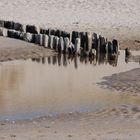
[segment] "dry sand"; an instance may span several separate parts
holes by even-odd
[[[140,1],[138,0],[67,0],[69,1],[63,0],[49,0],[51,1],[45,0],[10,0],[12,1],[6,0],[0,0],[0,19],[17,21],[26,24],[34,24],[46,27],[63,29],[69,31],[75,30],[95,32],[111,39],[114,37],[119,39],[121,46],[126,47],[129,45],[134,47],[134,43],[136,48],[140,48],[140,43],[134,41],[136,40],[140,41]],[[128,41],[129,38],[129,43]]]
[[[0,0],[0,19],[17,21],[26,24],[35,24],[40,26],[63,29],[69,31],[75,30],[86,31],[93,31],[99,34],[101,34],[111,39],[113,36],[118,39],[122,48],[129,47],[137,49],[140,48],[140,2],[139,0],[67,0],[69,1],[63,0],[29,0],[10,0]],[[4,122],[0,121],[0,140],[4,139],[9,140],[13,139],[22,140],[65,140],[69,139],[76,140],[134,140],[140,140],[140,111],[139,106],[134,106],[134,107],[130,105],[116,108],[109,108],[101,112],[93,113],[77,114],[79,113],[71,114],[64,114],[60,116],[49,118],[45,117],[38,119],[32,120],[28,120],[13,122],[4,121]],[[32,44],[25,43],[21,41],[15,41],[11,39],[0,38],[0,61],[9,60],[23,58],[36,57],[44,55],[44,49],[42,54],[42,49]],[[48,49],[45,55],[50,54]],[[140,71],[138,69],[137,73]]]

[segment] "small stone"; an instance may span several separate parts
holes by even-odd
[[[7,125],[5,123],[1,123],[1,125]]]
[[[16,135],[12,134],[11,133],[10,137],[16,137]]]
[[[72,137],[72,135],[68,135],[68,137]]]
[[[45,126],[45,128],[50,128],[50,126]]]

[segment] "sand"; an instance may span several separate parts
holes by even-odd
[[[139,122],[140,116],[140,108],[133,106],[122,106],[117,109],[115,108],[111,108],[107,110],[104,110],[100,112],[92,113],[85,113],[81,114],[77,113],[71,114],[65,114],[55,117],[43,117],[38,119],[21,121],[6,122],[1,122],[0,127],[0,139],[4,139],[9,140],[9,139],[22,140],[56,140],[139,140],[140,136],[140,120]]]
[[[112,90],[120,91],[120,93],[125,92],[135,96],[138,96],[136,95],[140,96],[140,68],[136,68],[138,69],[129,70],[131,71],[123,72],[118,74],[114,74],[110,76],[104,77],[103,79],[105,80],[98,84],[102,87],[108,88]]]
[[[0,19],[17,21],[26,24],[35,24],[42,27],[49,28],[54,28],[63,29],[67,31],[77,30],[95,32],[104,36],[110,39],[114,37],[117,38],[124,47],[131,43],[130,47],[134,43],[138,48],[140,43],[136,43],[135,40],[140,40],[140,1],[136,0],[98,0],[68,0],[70,1],[62,0],[50,0],[52,1],[44,0],[16,0],[11,1],[7,0],[0,0]],[[124,43],[128,42],[128,38],[130,43],[124,44]]]
[[[0,38],[0,61],[3,62],[1,61],[6,61],[18,59],[21,59],[36,58],[49,56],[54,54],[56,53],[52,50],[44,48],[40,46],[34,45],[36,44],[29,43],[22,41],[9,38],[1,37]]]
[[[0,19],[7,20],[12,20],[26,24],[35,24],[42,27],[63,29],[67,31],[77,30],[78,31],[86,31],[95,32],[104,36],[110,39],[114,37],[118,39],[120,44],[121,48],[130,47],[133,49],[140,49],[140,1],[138,0],[67,0],[69,1],[63,0],[21,0],[0,0]],[[16,121],[11,122],[9,121],[0,121],[0,140],[4,139],[9,140],[13,139],[20,140],[63,140],[71,139],[74,140],[140,140],[140,112],[139,105],[135,106],[129,105],[131,106],[123,106],[115,108],[109,108],[101,112],[91,113],[85,113],[63,114],[59,116],[53,117],[44,117],[32,120]],[[20,41],[16,41],[12,39],[7,39],[0,37],[0,59],[1,61],[17,59],[24,59],[32,57],[37,57],[46,55],[50,55],[50,50],[46,50],[46,52],[44,55],[44,49],[37,46]],[[120,74],[115,77],[123,77],[118,80],[124,83],[125,76],[124,73]],[[139,68],[138,70],[134,70],[133,74],[130,72],[126,73],[126,77],[130,74],[133,76],[134,73],[139,73]],[[134,75],[138,78],[135,80],[139,80],[137,75]],[[133,87],[134,87],[135,83],[132,83]],[[132,80],[128,78],[128,80]]]

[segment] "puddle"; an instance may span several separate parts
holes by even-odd
[[[128,95],[121,95],[111,91],[99,88],[96,83],[101,81],[104,76],[108,76],[112,74],[127,71],[136,68],[140,67],[139,63],[132,62],[128,63],[125,63],[124,51],[121,51],[119,57],[114,61],[108,61],[105,56],[103,56],[94,61],[90,61],[87,59],[76,57],[72,58],[68,58],[68,56],[54,56],[45,58],[28,60],[24,61],[16,61],[6,62],[0,63],[0,120],[4,120],[29,119],[46,115],[55,115],[63,113],[76,112],[99,111],[105,108],[123,104],[140,104],[140,98],[136,97],[132,97]]]

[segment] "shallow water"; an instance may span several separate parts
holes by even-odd
[[[46,115],[55,115],[63,113],[76,112],[99,111],[103,109],[123,104],[140,104],[140,97],[133,97],[126,94],[118,94],[115,92],[99,88],[96,83],[101,81],[103,77],[116,73],[122,72],[136,68],[140,67],[139,63],[132,62],[126,63],[123,50],[115,61],[108,61],[106,56],[98,58],[93,61],[89,61],[89,59],[76,57],[68,58],[68,56],[54,56],[46,58],[35,59],[29,60],[25,60],[6,62],[0,63],[0,120],[30,119]]]

